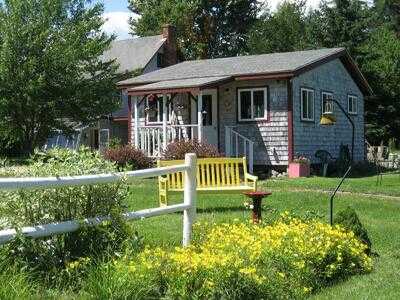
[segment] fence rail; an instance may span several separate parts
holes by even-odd
[[[68,186],[114,183],[120,181],[123,177],[130,181],[136,178],[145,178],[159,176],[179,172],[184,172],[185,180],[184,199],[183,203],[169,206],[124,213],[123,216],[126,220],[138,219],[163,215],[183,211],[183,245],[186,246],[190,244],[193,223],[196,215],[196,200],[197,196],[196,191],[196,161],[197,159],[195,154],[186,154],[185,159],[185,164],[173,166],[149,169],[122,173],[90,175],[63,177],[31,178],[4,178],[0,179],[0,191],[9,191],[25,189],[25,190],[51,188],[56,188]],[[84,224],[86,226],[95,226],[100,224],[104,221],[109,220],[110,216],[97,216],[99,217],[90,218],[83,220],[70,220],[61,222],[25,227],[20,229],[21,234],[34,238],[44,237],[64,233],[76,231]],[[9,242],[17,236],[17,229],[6,229],[0,231],[0,245]]]

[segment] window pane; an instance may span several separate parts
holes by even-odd
[[[203,95],[202,102],[203,100],[203,106],[202,110],[203,116],[203,126],[212,126],[212,96],[210,95]]]
[[[163,120],[163,98],[161,97],[162,98],[158,98],[158,112],[157,110],[158,118],[159,122],[162,122]]]
[[[349,112],[355,114],[357,113],[357,98],[353,96],[350,96],[349,99]]]
[[[158,120],[157,115],[158,117],[158,99],[156,98],[148,98],[148,107],[147,114],[149,123],[150,122],[157,122]]]
[[[307,119],[308,117],[308,103],[307,99],[308,99],[307,91],[303,90],[302,93],[302,117],[303,119]]]
[[[331,100],[333,98],[331,94],[324,94],[326,93],[322,94],[322,113],[333,113],[333,104]]]
[[[241,91],[240,94],[240,102],[241,116],[240,114],[241,119],[251,119],[251,92],[249,91]]]
[[[313,106],[314,101],[313,96],[314,98],[314,93],[311,91],[309,91],[308,94],[308,119],[310,119],[310,120],[314,118],[314,104]]]
[[[254,118],[264,118],[265,116],[264,100],[265,94],[264,96],[264,91],[254,91],[253,95],[254,111]]]

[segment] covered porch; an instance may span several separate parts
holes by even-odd
[[[164,81],[127,88],[129,113],[128,126],[128,141],[151,157],[159,158],[170,142],[185,140],[196,140],[213,145],[227,156],[235,157],[246,156],[249,162],[249,170],[252,171],[253,161],[253,147],[254,142],[235,131],[234,125],[222,129],[219,121],[220,115],[219,87],[224,84],[233,80],[229,75],[222,77],[207,77]],[[223,141],[221,144],[221,136],[224,136]]]

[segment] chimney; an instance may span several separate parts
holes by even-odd
[[[165,24],[162,28],[162,34],[166,41],[164,45],[164,65],[165,67],[179,63],[178,62],[177,48],[176,35],[176,27],[170,24]]]

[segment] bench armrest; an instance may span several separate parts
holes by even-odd
[[[245,175],[245,179],[252,181],[257,181],[258,179],[258,177],[254,175],[247,173]]]
[[[257,185],[258,177],[250,174],[249,173],[245,173],[244,176],[246,185],[249,184],[253,187],[254,191],[258,190],[257,189]],[[251,183],[247,182],[250,181]]]

